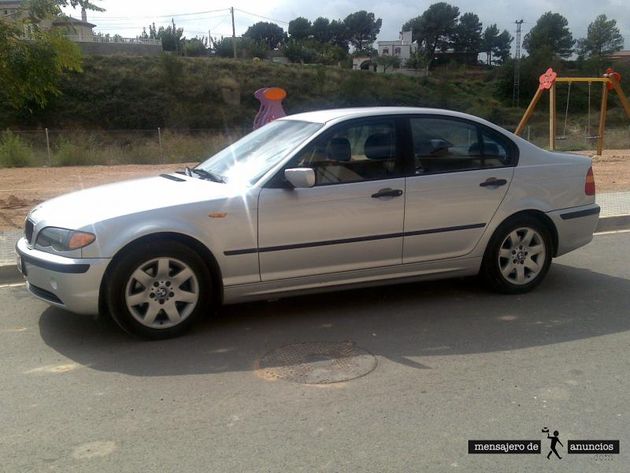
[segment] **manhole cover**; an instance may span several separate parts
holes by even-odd
[[[269,352],[260,359],[258,369],[260,375],[267,379],[281,379],[306,384],[329,384],[351,380],[366,375],[375,369],[377,365],[377,359],[372,354],[358,347],[350,341],[342,342],[313,342],[288,345]]]

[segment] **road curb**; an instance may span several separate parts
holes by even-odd
[[[630,229],[630,215],[618,215],[600,218],[596,229],[596,233]],[[17,268],[17,264],[13,263],[12,264],[0,265],[0,284],[18,283],[24,281],[24,278]]]
[[[596,233],[610,231],[630,229],[630,215],[618,215],[614,216],[608,216],[600,218],[596,229]]]
[[[7,265],[0,265],[0,284],[5,284],[21,282],[24,280],[23,277],[19,271],[16,264],[9,264]]]

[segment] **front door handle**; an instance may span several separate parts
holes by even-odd
[[[494,177],[491,177],[479,184],[482,187],[497,187],[502,186],[507,184],[507,180],[505,179],[498,179]]]
[[[391,197],[397,197],[401,196],[404,192],[400,189],[396,189],[387,188],[383,189],[382,189],[375,193],[371,195],[372,198]]]

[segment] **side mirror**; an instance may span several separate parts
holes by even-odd
[[[310,168],[293,168],[291,169],[286,169],[284,172],[285,177],[290,184],[295,188],[310,188],[314,186],[316,180],[314,170]]]

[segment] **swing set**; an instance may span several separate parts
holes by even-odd
[[[537,104],[545,91],[549,90],[549,150],[556,150],[556,140],[567,140],[567,125],[572,83],[588,83],[588,110],[586,132],[587,140],[597,140],[597,155],[601,155],[603,150],[608,98],[609,91],[615,90],[629,119],[630,117],[630,104],[620,85],[621,75],[609,68],[602,77],[559,77],[551,67],[539,77],[539,86],[523,116],[514,134],[521,136],[527,123],[532,115]],[[602,97],[597,135],[593,135],[591,127],[591,106],[592,84],[602,83]],[[567,98],[564,117],[563,135],[557,136],[557,92],[556,83],[568,83]]]

